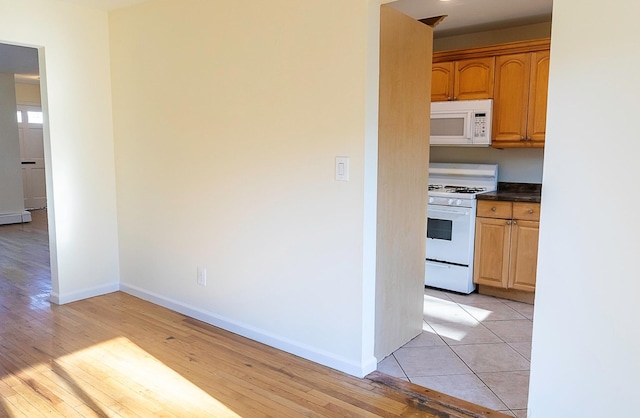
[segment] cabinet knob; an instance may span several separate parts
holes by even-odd
[[[454,101],[458,100],[457,97],[454,96],[453,99]]]
[[[520,141],[525,141],[525,137],[524,136],[520,136]]]
[[[531,141],[531,137],[527,137],[526,140],[527,141]]]
[[[497,210],[496,207],[492,207],[491,210],[493,212],[495,212]]]
[[[534,212],[534,210],[533,209],[529,209],[528,213],[531,214],[535,213]]]
[[[506,225],[511,225],[511,221],[506,221]]]
[[[516,225],[517,223],[516,219],[515,221],[514,219],[512,222],[513,225]]]

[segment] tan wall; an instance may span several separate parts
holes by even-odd
[[[18,104],[41,104],[41,93],[39,84],[23,83],[15,83],[16,96],[16,100]]]
[[[153,1],[110,13],[110,24],[122,286],[126,290],[251,337],[355,374],[375,365],[372,345],[364,349],[363,330],[374,319],[370,301],[363,300],[363,289],[374,282],[363,277],[364,175],[370,1],[316,0],[307,1],[279,0],[275,2],[190,0],[181,2]],[[350,156],[351,181],[334,181],[335,156]],[[208,268],[208,287],[195,284],[198,265]]]
[[[443,37],[437,37],[434,40],[434,51],[441,51],[492,45],[502,43],[520,41],[543,38],[547,38],[551,36],[551,22],[540,23],[496,30],[478,32],[470,34],[458,35]]]

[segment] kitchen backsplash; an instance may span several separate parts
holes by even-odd
[[[449,163],[475,163],[498,164],[498,182],[529,183],[542,183],[543,161],[544,149],[504,149],[464,147],[434,147],[430,147],[430,162]]]

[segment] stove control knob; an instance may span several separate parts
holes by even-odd
[[[459,198],[456,202],[456,205],[459,206],[463,203],[462,202]]]
[[[428,201],[429,203],[433,203],[435,199],[432,197],[430,197]]]
[[[448,205],[453,205],[454,203],[454,199],[449,199],[448,201]]]

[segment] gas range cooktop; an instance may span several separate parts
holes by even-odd
[[[477,194],[490,191],[496,190],[497,184],[497,175],[498,167],[494,164],[467,164],[445,163],[431,163],[429,166],[429,179],[430,183],[428,189],[428,204],[452,206],[474,207]]]
[[[487,191],[487,187],[456,186],[448,185],[431,184],[429,187],[429,191],[433,191],[445,193],[453,193],[470,194],[474,194],[483,192]]]

